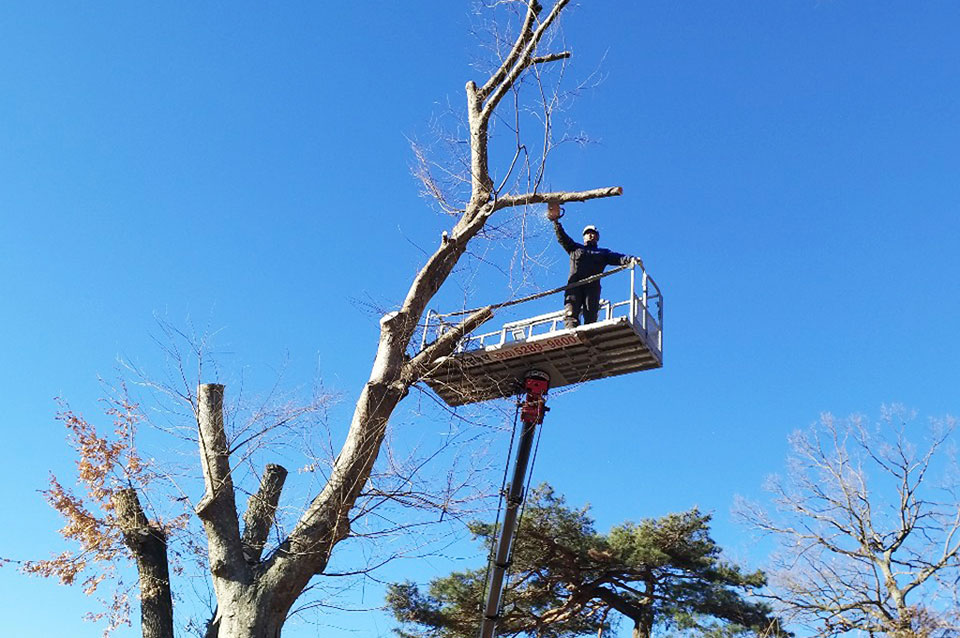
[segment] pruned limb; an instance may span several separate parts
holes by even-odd
[[[216,576],[232,577],[243,564],[241,540],[229,460],[229,452],[223,418],[224,385],[216,384],[201,384],[198,389],[198,405],[197,418],[201,461],[206,491],[204,496],[194,509],[203,522],[207,537],[211,571]]]
[[[568,191],[537,193],[528,193],[517,195],[506,195],[498,198],[494,205],[494,211],[506,208],[531,204],[539,204],[555,202],[560,203],[580,202],[594,199],[618,196],[622,195],[623,189],[619,186],[580,191]]]
[[[123,535],[125,544],[133,550],[136,550],[130,544],[140,540],[142,536],[150,527],[148,520],[142,509],[136,490],[132,488],[124,488],[113,493],[111,500],[119,527]]]
[[[531,64],[540,64],[569,59],[573,54],[569,51],[566,51],[557,53],[534,57],[531,60]]]
[[[167,551],[167,538],[163,529],[148,520],[141,506],[136,490],[131,487],[115,491],[112,496],[114,511],[125,545],[129,548],[137,564],[141,599],[141,625],[144,638],[170,638],[174,637],[172,602]]]
[[[248,563],[255,563],[259,561],[273,522],[283,485],[288,472],[284,467],[276,464],[268,464],[261,479],[260,486],[257,492],[250,497],[244,519],[244,530],[242,539],[244,556]]]

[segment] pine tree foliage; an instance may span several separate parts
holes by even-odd
[[[785,635],[765,604],[750,601],[746,596],[767,583],[763,572],[746,573],[736,565],[721,559],[720,549],[710,536],[710,516],[696,510],[618,525],[605,535],[597,532],[586,508],[573,509],[546,484],[532,492],[514,546],[511,573],[497,630],[500,636],[534,635],[540,638],[556,638],[601,633],[622,617],[632,623],[635,638],[652,637],[656,631],[695,630],[698,635],[723,636],[746,635]],[[473,638],[479,625],[487,570],[479,569],[454,573],[432,581],[426,594],[412,581],[390,585],[386,603],[402,626],[396,632],[405,638],[428,636],[432,638]],[[496,534],[495,524],[477,522],[469,527],[475,538],[489,545]]]

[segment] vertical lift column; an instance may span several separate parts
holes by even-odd
[[[512,479],[508,487],[507,503],[503,522],[499,532],[495,554],[491,559],[481,629],[479,638],[493,638],[501,607],[505,575],[510,563],[513,541],[515,536],[519,510],[524,498],[524,484],[536,427],[544,421],[546,394],[549,388],[550,378],[548,374],[539,370],[531,370],[526,373],[523,383],[523,391],[527,394],[520,408],[520,418],[522,422],[522,429],[517,449]]]

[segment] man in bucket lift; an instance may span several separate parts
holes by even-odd
[[[634,262],[642,268],[643,264],[639,257],[632,257],[598,247],[599,232],[595,226],[589,225],[583,229],[583,244],[576,243],[564,230],[559,220],[563,213],[558,202],[549,202],[547,216],[553,223],[558,242],[570,256],[570,274],[568,280],[568,287],[564,295],[564,322],[566,328],[574,328],[580,325],[579,318],[582,312],[584,325],[595,322],[598,316],[601,287],[599,280],[576,286],[571,285],[582,280],[601,273],[607,265],[628,265]]]

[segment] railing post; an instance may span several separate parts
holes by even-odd
[[[661,354],[663,351],[663,296],[658,287],[658,294],[657,298],[658,306],[658,319],[659,341],[659,347]]]
[[[635,325],[636,313],[635,277],[636,264],[635,261],[631,264],[630,273],[630,292],[629,319],[632,326]]]
[[[643,310],[642,327],[645,335],[647,330],[647,319],[648,311],[647,313],[648,295],[648,277],[646,272],[644,270],[642,278],[642,300]]]

